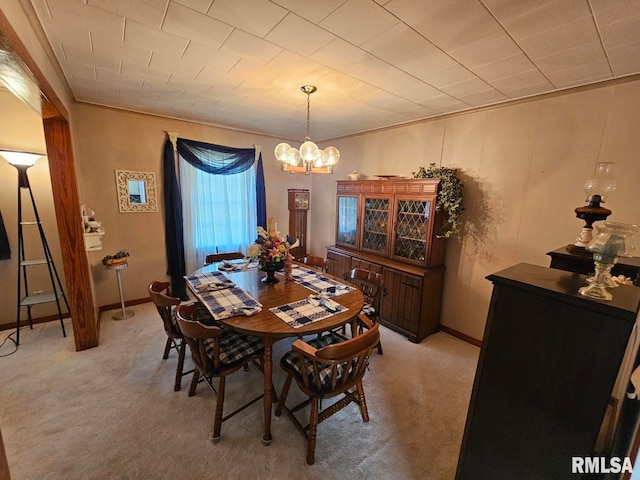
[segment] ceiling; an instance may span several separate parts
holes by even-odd
[[[30,0],[76,100],[95,104],[295,139],[304,139],[306,126],[306,95],[299,90],[303,84],[317,85],[318,91],[311,96],[311,138],[319,141],[625,76],[640,72],[640,0],[158,0]]]

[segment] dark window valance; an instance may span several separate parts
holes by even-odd
[[[252,167],[255,161],[255,148],[236,148],[206,143],[197,141],[177,138],[177,149],[179,154],[190,164],[196,168],[211,174],[220,175],[227,175],[241,173]]]

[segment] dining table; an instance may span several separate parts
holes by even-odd
[[[192,294],[211,311],[205,296],[194,287],[194,278],[223,273],[236,286],[261,304],[261,308],[249,312],[237,314],[218,320],[225,326],[243,334],[253,335],[261,339],[264,345],[263,375],[264,379],[264,429],[262,440],[263,445],[270,445],[272,441],[271,424],[272,405],[276,398],[273,388],[273,347],[275,342],[291,337],[301,337],[334,329],[344,325],[356,317],[363,307],[364,299],[361,291],[344,280],[326,273],[309,269],[295,261],[292,270],[293,279],[286,280],[284,274],[280,272],[275,275],[279,282],[272,284],[264,283],[266,273],[251,265],[240,261],[232,263],[227,262],[211,264],[200,268],[194,272],[192,277],[187,276],[187,285]],[[300,325],[293,325],[284,320],[278,315],[287,310],[287,306],[303,304],[305,299],[327,297],[325,293],[318,291],[317,285],[330,286],[328,305],[335,302],[324,318]],[[321,283],[310,283],[308,279]],[[221,272],[222,268],[232,266]]]

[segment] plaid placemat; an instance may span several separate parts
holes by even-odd
[[[331,279],[323,275],[322,272],[296,265],[292,270],[292,275],[295,282],[318,294],[325,294],[330,297],[336,297],[351,291],[355,290],[353,287]]]
[[[184,277],[194,293],[198,293],[206,291],[212,291],[234,287],[235,283],[230,280],[227,276],[219,272],[207,272]]]
[[[202,289],[198,290],[198,281],[202,282],[201,276],[204,274],[200,274],[192,276],[185,277],[190,288],[203,305],[205,306],[215,320],[220,320],[235,316],[244,315],[249,316],[257,313],[262,310],[262,305],[244,290],[234,285],[216,290]],[[204,282],[208,281],[215,275],[224,277],[224,274],[217,272],[205,273]],[[192,284],[192,279],[197,283]]]
[[[310,296],[309,298],[272,308],[268,310],[294,328],[299,328],[314,322],[316,322],[349,309],[339,304],[328,299],[321,299],[320,297]]]
[[[258,261],[242,260],[234,260],[232,261],[224,261],[218,266],[218,270],[226,272],[242,271],[250,269],[254,269],[258,268]]]

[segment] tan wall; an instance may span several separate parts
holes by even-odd
[[[583,223],[575,217],[574,208],[584,205],[583,183],[592,175],[596,161],[614,161],[618,187],[605,206],[613,211],[610,220],[640,225],[640,190],[636,187],[640,176],[640,137],[636,132],[640,119],[640,81],[635,81],[556,96],[372,133],[335,141],[341,152],[342,172],[333,177],[313,177],[312,190],[316,208],[311,219],[311,250],[321,251],[334,241],[335,203],[332,194],[336,178],[345,178],[344,171],[356,170],[367,175],[394,174],[408,177],[422,165],[433,163],[459,168],[465,182],[466,230],[463,246],[453,239],[447,241],[445,288],[441,323],[478,339],[482,337],[492,288],[485,276],[523,261],[548,267],[549,259],[546,252],[574,242]]]
[[[86,105],[77,105],[73,107],[74,134],[79,171],[82,180],[85,205],[95,211],[97,220],[101,221],[105,230],[102,250],[88,253],[95,285],[98,306],[117,304],[119,299],[115,272],[104,269],[100,259],[124,248],[130,252],[129,267],[121,273],[126,301],[148,298],[147,287],[151,280],[166,279],[166,266],[164,224],[164,197],[162,191],[162,154],[167,131],[177,132],[179,137],[243,148],[260,145],[262,149],[267,193],[267,214],[279,222],[279,230],[286,232],[288,223],[287,188],[309,188],[311,179],[302,175],[293,175],[280,171],[273,158],[273,150],[279,139],[175,120]],[[160,210],[156,213],[119,213],[114,170],[155,172]]]
[[[4,160],[0,160],[0,208],[9,239],[12,256],[10,260],[0,261],[0,324],[14,324],[16,320],[18,255],[17,241],[18,235],[18,223],[17,201],[18,178],[16,169]],[[46,151],[41,117],[39,113],[5,90],[0,90],[0,148],[39,152]],[[43,157],[36,162],[34,166],[28,169],[28,176],[45,234],[54,259],[54,263],[64,285],[64,275],[61,258],[47,158]],[[25,258],[43,258],[43,250],[37,228],[33,226],[24,226]],[[28,267],[29,291],[51,291],[51,285],[46,267],[42,266]],[[34,221],[33,209],[27,190],[22,188],[23,221]],[[34,318],[57,313],[54,303],[32,307],[32,311]],[[26,309],[22,308],[22,319],[26,319]]]

